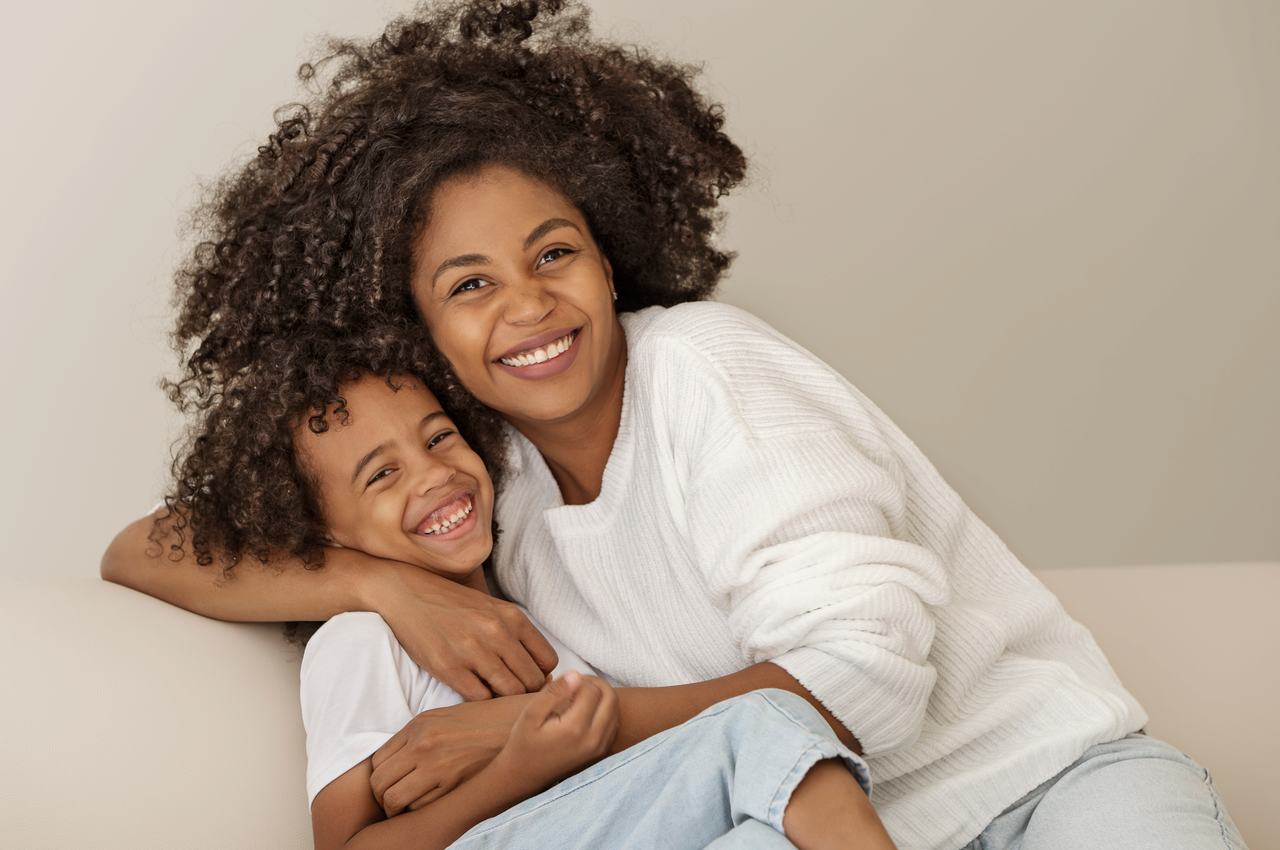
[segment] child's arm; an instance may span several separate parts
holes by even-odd
[[[528,700],[500,754],[474,776],[449,793],[415,811],[409,811],[386,820],[370,788],[371,764],[367,758],[319,791],[312,805],[313,834],[317,850],[332,848],[444,848],[480,822],[507,809],[605,754],[617,729],[617,704],[612,689],[597,679],[570,674]]]
[[[518,700],[504,699],[462,704],[417,714],[372,755],[374,793],[389,814],[397,813],[416,800],[429,799],[453,776],[465,775],[500,749],[521,708]],[[676,686],[619,688],[616,692],[620,717],[618,731],[608,751],[615,754],[658,733],[685,722],[708,707],[729,698],[757,690],[773,688],[791,691],[807,700],[821,713],[841,742],[861,755],[861,743],[817,698],[784,669],[767,661],[719,678]],[[458,746],[440,745],[457,737]]]
[[[243,558],[228,577],[216,563],[203,568],[195,563],[188,546],[180,552],[171,551],[172,535],[154,543],[149,538],[155,516],[149,515],[128,525],[112,542],[102,558],[101,577],[205,616],[232,621],[322,621],[346,611],[375,611],[384,617],[411,658],[469,701],[536,690],[557,663],[557,653],[517,607],[409,565],[378,559],[352,549],[327,550],[323,569],[306,569],[299,558],[283,555],[264,564],[251,557]]]

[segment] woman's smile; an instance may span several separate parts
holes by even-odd
[[[581,335],[581,329],[575,329],[563,334],[556,332],[551,342],[544,344],[537,344],[533,347],[517,347],[516,353],[502,356],[495,362],[506,372],[522,379],[537,380],[557,376],[571,367],[580,349],[577,343]]]
[[[429,195],[424,226],[415,244],[413,296],[435,344],[451,366],[458,380],[477,400],[522,427],[537,428],[548,423],[590,422],[611,418],[602,410],[621,407],[614,380],[625,361],[625,342],[613,306],[613,272],[581,211],[555,187],[509,166],[489,164],[445,180]]]

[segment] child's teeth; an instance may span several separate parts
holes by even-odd
[[[461,508],[442,521],[434,524],[423,533],[428,534],[433,534],[446,533],[459,523],[463,519],[470,514],[473,508],[470,498],[467,498],[465,505]]]

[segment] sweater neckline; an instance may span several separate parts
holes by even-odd
[[[527,478],[541,496],[542,514],[547,525],[556,533],[592,533],[612,518],[621,500],[621,493],[630,477],[634,458],[635,430],[632,397],[637,376],[634,372],[636,361],[632,354],[634,333],[641,329],[629,319],[635,314],[623,313],[620,317],[628,351],[628,361],[624,371],[621,413],[618,432],[603,471],[600,493],[593,501],[578,505],[565,504],[559,486],[541,454],[531,441],[511,425],[507,425],[510,437],[517,444],[518,467],[512,470],[518,475]]]

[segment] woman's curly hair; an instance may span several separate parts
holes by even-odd
[[[266,562],[270,554],[286,553],[300,557],[309,568],[322,565],[326,530],[313,482],[298,461],[294,449],[295,430],[303,426],[318,434],[328,430],[332,419],[344,424],[349,414],[341,391],[350,381],[367,374],[384,377],[393,389],[408,375],[427,382],[433,363],[422,334],[406,334],[397,327],[368,328],[357,338],[332,325],[314,324],[262,341],[262,360],[228,379],[191,424],[185,445],[173,461],[173,487],[152,527],[151,542],[169,548],[171,558],[181,558],[188,545],[199,565],[220,564],[227,575],[246,556]],[[488,418],[469,427],[464,414],[452,418],[484,460],[502,445],[500,432]]]
[[[216,405],[241,372],[269,359],[274,342],[316,322],[358,336],[366,325],[392,326],[425,335],[409,290],[413,240],[425,221],[431,192],[442,180],[493,162],[513,166],[554,186],[579,207],[613,269],[621,311],[709,297],[733,257],[714,245],[719,199],[743,179],[746,165],[742,151],[722,132],[723,111],[694,90],[695,68],[660,59],[640,48],[607,43],[591,36],[586,8],[567,0],[471,1],[423,6],[415,15],[394,20],[373,43],[331,40],[325,59],[301,66],[299,77],[314,93],[309,101],[277,110],[276,128],[255,157],[219,183],[196,221],[203,238],[177,276],[175,343],[185,362],[169,394],[188,413]],[[423,357],[435,392],[455,411],[470,410],[472,421],[495,415],[447,380],[447,362],[430,346]]]

